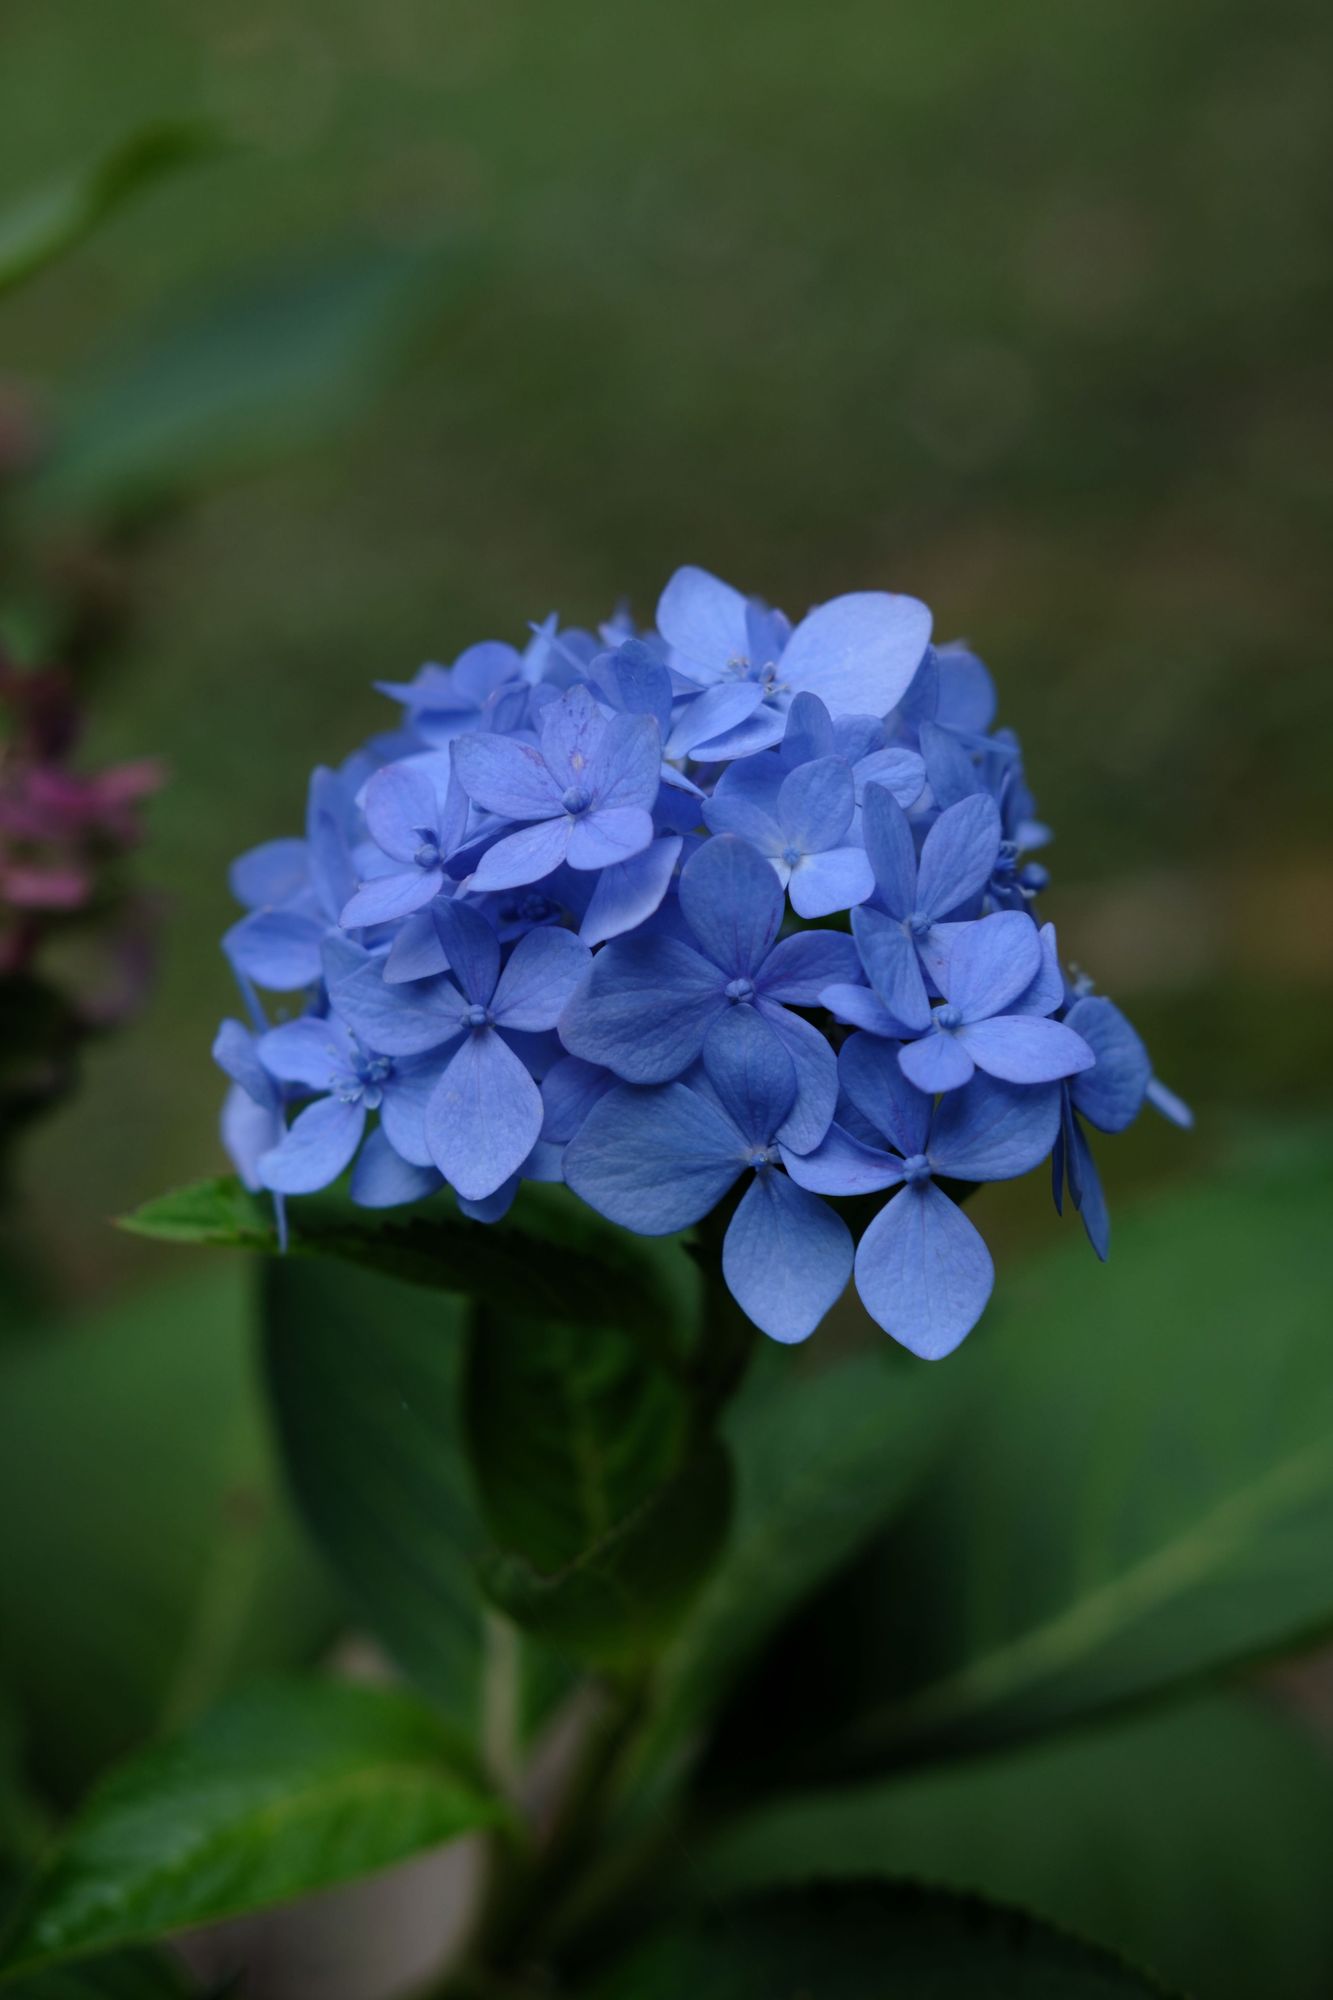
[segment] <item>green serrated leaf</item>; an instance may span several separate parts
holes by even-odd
[[[175,1740],[148,1750],[119,1770],[94,1793],[38,1879],[0,1962],[5,1975],[161,1937],[175,1930],[265,1908],[348,1881],[470,1832],[507,1824],[509,1811],[484,1788],[435,1711],[401,1691],[313,1681],[265,1685],[233,1697]]]
[[[754,1713],[767,1700],[765,1739],[746,1742],[743,1714],[723,1754],[776,1775],[774,1741],[812,1778],[955,1754],[1052,1729],[1301,1642],[1333,1624],[1333,1372],[1329,1368],[1324,1245],[1333,1175],[1303,1152],[1286,1167],[1223,1174],[1213,1185],[1161,1195],[1118,1225],[1115,1261],[1103,1269],[1077,1241],[1009,1277],[977,1351],[970,1414],[889,1534],[770,1659],[749,1700]]]
[[[1000,2000],[1130,2000],[1167,1991],[1151,1978],[1016,1911],[911,1884],[851,1883],[746,1900],[657,1931],[627,1962],[587,1989],[588,2000],[807,2000]]]
[[[712,1440],[607,1534],[558,1571],[544,1573],[518,1555],[496,1551],[484,1556],[479,1566],[482,1582],[494,1602],[520,1625],[543,1640],[606,1666],[636,1668],[658,1652],[705,1580],[725,1542],[731,1513],[733,1482],[729,1455],[718,1441]]]
[[[560,1189],[525,1189],[511,1217],[494,1226],[466,1220],[442,1197],[405,1212],[364,1211],[337,1197],[313,1197],[291,1204],[288,1256],[337,1258],[416,1285],[432,1287],[508,1311],[577,1320],[590,1325],[630,1325],[642,1328],[644,1339],[661,1337],[679,1324],[689,1292],[688,1263],[678,1246],[649,1244],[605,1223]],[[233,1247],[277,1256],[279,1245],[270,1207],[229,1176],[196,1184],[150,1201],[119,1222],[132,1233],[167,1241]]]
[[[0,296],[22,284],[87,238],[105,218],[151,186],[186,165],[221,152],[224,143],[216,129],[199,121],[162,121],[143,126],[113,147],[93,164],[35,192],[0,214]]]
[[[1333,1963],[1333,1915],[1326,1892],[1328,1857],[1333,1851],[1333,1762],[1311,1736],[1258,1700],[1211,1699],[1058,1742],[884,1783],[789,1797],[741,1817],[691,1859],[718,1896],[882,1869],[886,1876],[913,1875],[1015,1904],[1162,1971],[1203,2000],[1246,2000],[1266,1992],[1291,2000],[1324,2000]]]
[[[0,1354],[0,1680],[23,1714],[25,1760],[31,1777],[60,1801],[78,1796],[105,1762],[163,1725],[196,1713],[245,1673],[302,1664],[327,1642],[335,1620],[331,1595],[279,1492],[260,1400],[251,1373],[252,1286],[243,1267],[202,1263],[182,1277]]]

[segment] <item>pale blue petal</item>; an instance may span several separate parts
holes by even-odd
[[[909,1039],[913,1032],[889,1014],[869,987],[847,983],[835,983],[821,990],[821,1004],[842,1024],[897,1041]]]
[[[522,886],[542,880],[565,861],[574,822],[566,815],[562,814],[516,832],[498,841],[482,855],[466,884],[470,892],[478,894]]]
[[[779,759],[766,753],[731,764],[718,781],[712,797],[703,807],[704,820],[714,834],[731,833],[749,841],[769,858],[785,845],[777,816],[777,804],[785,774]]]
[[[897,1156],[863,1143],[834,1122],[818,1147],[806,1155],[795,1154],[785,1147],[781,1149],[783,1162],[792,1179],[799,1185],[822,1195],[847,1196],[879,1192],[899,1184],[903,1177],[902,1162]]]
[[[955,642],[936,648],[938,683],[936,717],[939,722],[954,730],[983,736],[993,723],[997,707],[997,697],[990,673],[981,660],[966,647]]]
[[[837,1062],[827,1038],[809,1022],[762,996],[757,1002],[757,1011],[782,1040],[796,1068],[797,1094],[792,1109],[774,1136],[797,1152],[809,1152],[820,1142],[831,1123],[837,1099]]]
[[[792,770],[811,761],[833,755],[838,751],[832,720],[824,703],[814,694],[803,692],[796,695],[787,713],[779,759],[785,769]]]
[[[351,1201],[359,1206],[376,1209],[389,1208],[421,1200],[440,1190],[445,1183],[434,1167],[411,1164],[396,1152],[382,1128],[371,1133],[356,1160],[349,1189]]]
[[[470,1033],[446,1068],[428,1103],[425,1124],[427,1142],[434,1162],[457,1192],[468,1200],[483,1200],[518,1170],[539,1135],[544,1114],[539,1090],[519,1059],[492,1028]]]
[[[785,898],[771,866],[753,847],[731,835],[718,835],[700,845],[681,871],[679,895],[682,913],[703,952],[731,977],[754,977],[776,938],[784,914]]]
[[[574,821],[569,834],[567,857],[571,867],[581,870],[597,870],[624,862],[646,849],[653,839],[655,830],[651,813],[642,806],[597,807]]]
[[[838,1058],[839,1081],[845,1096],[876,1131],[906,1158],[925,1151],[931,1119],[931,1100],[905,1078],[893,1047],[878,1039],[856,1034],[845,1042]]]
[[[427,869],[414,866],[404,872],[389,874],[364,882],[341,910],[339,920],[345,929],[354,929],[391,921],[407,916],[427,905],[439,894],[444,885],[444,871],[439,867]]]
[[[431,1156],[425,1133],[425,1116],[428,1103],[442,1072],[444,1058],[438,1054],[427,1058],[407,1058],[396,1061],[392,1072],[384,1087],[380,1113],[382,1127],[394,1149],[405,1160],[422,1168],[431,1165]]]
[[[404,985],[387,984],[382,975],[383,960],[340,938],[326,946],[323,965],[332,1006],[367,1046],[387,1056],[410,1056],[440,1047],[461,1033],[467,1003],[452,980],[444,978]]]
[[[782,657],[782,677],[792,689],[816,692],[834,716],[847,713],[884,715],[898,703],[910,685],[929,642],[932,621],[928,607],[911,597],[864,591],[838,597],[810,612],[795,628]]]
[[[844,846],[806,855],[793,867],[788,884],[788,893],[793,910],[804,919],[814,920],[861,905],[874,893],[875,882],[868,858],[861,847]]]
[[[977,1022],[1002,1011],[1030,985],[1041,969],[1042,949],[1037,927],[1023,912],[999,912],[960,927],[952,941],[945,987],[947,997],[966,1023]]]
[[[579,683],[542,708],[537,724],[540,750],[557,790],[562,793],[570,786],[595,790],[594,772],[607,723],[592,693],[586,686]]]
[[[867,788],[874,784],[884,787],[901,807],[911,806],[919,797],[925,785],[925,768],[920,756],[906,748],[893,747],[876,750],[858,760],[852,768],[857,802],[863,806]]]
[[[1127,1019],[1109,999],[1096,996],[1078,999],[1065,1015],[1065,1023],[1087,1043],[1096,1057],[1096,1066],[1076,1077],[1070,1089],[1075,1108],[1100,1130],[1111,1133],[1126,1129],[1138,1115],[1149,1087],[1151,1068],[1146,1047]]]
[[[696,951],[674,939],[663,937],[615,941],[595,954],[589,976],[571,998],[559,1023],[560,1038],[569,1052],[635,1083],[657,1083],[681,1074],[698,1057],[708,1027],[726,1005],[722,974]]]
[[[301,1194],[316,1191],[336,1181],[353,1157],[365,1126],[366,1111],[362,1102],[346,1102],[334,1097],[321,1097],[299,1114],[279,1145],[260,1159],[259,1172],[263,1185],[274,1192]]]
[[[763,700],[763,689],[757,682],[728,680],[708,688],[698,696],[690,699],[679,715],[666,741],[665,754],[672,759],[690,755],[698,745],[727,734],[754,714]]]
[[[796,1096],[797,1080],[794,1060],[774,1027],[748,1005],[731,1008],[714,1022],[704,1042],[702,1057],[705,1071],[721,1105],[745,1141],[754,1146],[767,1147],[788,1116]]]
[[[1050,1152],[1060,1131],[1061,1091],[1058,1083],[1030,1086],[1007,1084],[978,1073],[966,1086],[943,1097],[936,1110],[928,1151],[933,1168],[946,1177],[980,1182],[1016,1178],[1035,1168]]]
[[[903,1073],[919,1090],[933,1094],[956,1089],[967,1083],[973,1075],[975,1066],[973,1056],[963,1044],[961,1037],[933,1029],[920,1039],[903,1045],[899,1052],[899,1061]]]
[[[1065,995],[1064,982],[1059,965],[1055,926],[1048,922],[1040,928],[1041,959],[1037,973],[1027,988],[1005,1007],[1007,1013],[1046,1015],[1053,1012],[1062,1005]]]
[[[786,775],[777,798],[777,814],[787,845],[800,853],[810,854],[841,846],[855,810],[855,791],[851,768],[843,759],[829,756],[806,764]]]
[[[634,929],[658,910],[668,890],[684,844],[679,835],[670,835],[652,840],[648,846],[628,860],[605,868],[597,881],[578,932],[589,948]]]
[[[865,973],[887,1013],[915,1033],[929,1024],[930,1008],[916,947],[898,920],[863,905],[852,912],[852,931]]]
[[[249,1095],[256,1104],[271,1109],[276,1108],[279,1098],[272,1077],[261,1061],[258,1049],[258,1037],[237,1020],[232,1019],[222,1022],[212,1048],[213,1058],[222,1070]]]
[[[1153,1075],[1149,1081],[1146,1094],[1148,1099],[1159,1113],[1182,1130],[1193,1129],[1194,1115],[1188,1104]]]
[[[364,798],[366,824],[374,841],[393,859],[410,864],[423,840],[439,836],[439,810],[434,786],[422,771],[405,762],[386,766],[369,779]]]
[[[441,903],[433,915],[438,935],[450,968],[463,995],[473,1005],[490,1006],[495,995],[500,969],[500,944],[494,928],[480,912],[456,900]]]
[[[989,880],[999,853],[1001,826],[998,809],[988,794],[967,798],[943,812],[927,834],[921,854],[917,885],[917,902],[921,910],[936,918],[948,917],[982,889]]]
[[[256,1102],[247,1090],[238,1083],[230,1086],[225,1096],[220,1121],[220,1134],[223,1146],[243,1185],[251,1192],[257,1192],[264,1186],[259,1174],[259,1160],[278,1144],[283,1135],[282,1117],[276,1102],[267,1105]]]
[[[349,1033],[335,1018],[307,1017],[275,1027],[259,1037],[257,1047],[259,1058],[271,1076],[285,1082],[302,1084],[313,1091],[329,1091],[337,1080],[352,1074],[357,1057],[356,1047]]]
[[[530,931],[515,947],[495,989],[491,1007],[497,1025],[529,1032],[540,1032],[554,1027],[577,986],[590,970],[592,959],[588,947],[570,932],[556,927]]]
[[[542,819],[560,812],[563,786],[549,770],[538,745],[495,733],[461,735],[452,746],[453,768],[467,796],[484,809],[508,819]]]
[[[280,906],[301,895],[309,887],[309,856],[306,842],[298,838],[280,838],[261,844],[238,857],[231,865],[228,875],[229,886],[235,899],[248,909]]]
[[[870,785],[863,794],[862,817],[863,838],[885,909],[895,918],[904,919],[913,914],[917,906],[917,864],[912,830],[904,812],[890,790],[883,785]]]
[[[271,991],[290,992],[312,983],[319,976],[320,946],[327,926],[317,918],[292,911],[261,910],[242,918],[223,937],[223,950],[232,966],[252,982]]]
[[[629,639],[612,652],[601,655],[592,671],[597,684],[615,708],[627,714],[651,716],[656,720],[663,738],[669,731],[673,701],[670,674],[664,663],[639,639]]]
[[[922,722],[919,729],[919,739],[927,776],[937,805],[944,811],[984,789],[978,766],[956,734],[931,722]]]
[[[765,700],[744,720],[722,733],[696,743],[690,752],[691,760],[702,764],[751,757],[780,743],[784,727],[784,718],[781,709]]]
[[[312,773],[307,798],[307,836],[311,884],[320,910],[332,923],[336,918],[356,889],[356,880],[350,857],[349,824],[351,819],[347,789],[340,775],[321,766]]]
[[[1002,1016],[964,1026],[957,1036],[979,1068],[1003,1080],[1026,1085],[1062,1079],[1091,1068],[1096,1059],[1087,1042],[1063,1024],[1044,1017]]]
[[[736,590],[700,567],[686,566],[675,571],[658,600],[656,628],[668,645],[686,661],[720,672],[730,661],[748,659],[749,645],[746,599]]]
[[[752,1322],[776,1341],[789,1344],[807,1339],[841,1295],[853,1270],[853,1244],[845,1223],[819,1197],[796,1185],[785,1175],[767,1168],[756,1175],[729,1224],[723,1244],[722,1271],[730,1291]]]
[[[822,1004],[822,993],[827,984],[858,981],[861,968],[854,940],[842,933],[831,931],[804,931],[780,940],[764,961],[755,985],[761,995],[789,1006],[815,1007]]]
[[[599,1100],[564,1153],[565,1182],[599,1213],[641,1235],[663,1235],[691,1225],[711,1210],[736,1180],[744,1163],[744,1151],[736,1131],[708,1100],[680,1083],[645,1090],[618,1086]]]
[[[861,1241],[855,1260],[856,1288],[868,1312],[894,1339],[924,1360],[940,1359],[954,1350],[976,1324],[990,1296],[994,1277],[992,1261],[981,1237],[961,1209],[930,1182],[904,1188],[870,1224]]]
[[[604,725],[589,768],[588,782],[599,808],[652,807],[659,788],[662,753],[659,726],[651,715],[615,715]]]
[[[397,932],[384,961],[383,976],[390,983],[402,983],[439,975],[447,969],[447,961],[433,918],[427,909],[408,917]]]

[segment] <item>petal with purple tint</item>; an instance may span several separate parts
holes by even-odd
[[[757,1173],[730,1221],[723,1244],[722,1269],[728,1288],[751,1321],[772,1338],[788,1345],[808,1338],[841,1295],[853,1270],[853,1243],[846,1225],[818,1196],[797,1185],[785,1175],[770,1168]]]
[[[651,715],[614,715],[603,727],[589,770],[590,789],[600,808],[652,807],[659,787],[662,756],[659,726]]]
[[[599,807],[574,821],[569,833],[567,855],[570,866],[580,870],[597,870],[629,860],[647,848],[653,839],[655,831],[651,813],[641,806]]]
[[[953,1351],[981,1317],[993,1286],[993,1265],[984,1241],[960,1208],[929,1181],[902,1189],[867,1227],[855,1259],[856,1288],[868,1312],[895,1340],[923,1359],[938,1360]]]

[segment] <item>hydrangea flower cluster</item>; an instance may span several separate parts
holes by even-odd
[[[223,1135],[245,1184],[283,1198],[326,1187],[350,1168],[353,1201],[387,1207],[451,1188],[462,1211],[484,1223],[504,1215],[523,1180],[563,1181],[603,1216],[646,1236],[684,1230],[726,1203],[723,1276],[750,1320],[779,1342],[807,1337],[852,1278],[877,1323],[921,1357],[946,1355],[976,1323],[993,1286],[991,1257],[959,1200],[975,1184],[1019,1176],[1051,1160],[1057,1209],[1067,1195],[1104,1258],[1108,1219],[1085,1128],[1123,1130],[1149,1098],[1182,1123],[1189,1114],[1154,1081],[1142,1042],[1117,1007],[1062,971],[1053,927],[1037,918],[1044,843],[1013,733],[993,728],[997,700],[985,665],[962,645],[932,645],[930,612],[913,597],[862,591],[821,604],[797,624],[695,567],[668,582],[649,633],[619,616],[594,634],[546,620],[523,649],[488,641],[383,692],[401,706],[400,726],[311,780],[304,838],[268,842],[234,864],[231,886],[246,912],[223,940],[250,1018],[224,1023],[214,1054],[231,1079]],[[884,1197],[855,1245],[847,1217],[866,1210],[840,1197]],[[271,1020],[258,991],[286,997]]]

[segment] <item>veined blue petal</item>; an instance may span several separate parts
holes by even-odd
[[[946,1033],[932,1026],[920,1039],[906,1043],[899,1049],[899,1063],[905,1077],[921,1091],[933,1094],[960,1088],[974,1075],[975,1059],[969,1048],[964,1046],[962,1036]]]
[[[336,1181],[354,1156],[364,1129],[366,1110],[361,1102],[347,1102],[335,1097],[318,1098],[300,1113],[278,1146],[261,1158],[258,1171],[264,1186],[277,1193],[298,1194],[314,1192]]]
[[[714,1022],[704,1042],[702,1057],[705,1071],[722,1106],[744,1140],[757,1147],[767,1147],[788,1116],[796,1096],[797,1074],[791,1054],[776,1030],[749,1005],[731,1008]]]
[[[516,1172],[539,1136],[543,1117],[542,1097],[527,1070],[494,1029],[486,1028],[468,1034],[436,1085],[426,1109],[425,1134],[434,1163],[459,1194],[470,1200],[483,1200]]]
[[[904,919],[912,915],[917,906],[917,864],[913,835],[905,814],[889,788],[872,784],[864,790],[862,806],[862,827],[865,844],[884,907],[895,918]]]
[[[785,908],[782,890],[770,865],[756,850],[734,836],[720,834],[702,844],[687,861],[679,877],[681,912],[703,951],[728,977],[753,979],[776,938]]]
[[[947,1177],[980,1182],[1016,1178],[1033,1169],[1050,1153],[1060,1131],[1061,1091],[1058,1083],[1028,1086],[1008,1084],[979,1073],[964,1087],[943,1096],[936,1110],[927,1151],[934,1170]]]
[[[844,1196],[879,1192],[899,1184],[903,1178],[902,1160],[895,1155],[866,1145],[835,1122],[815,1150],[802,1156],[781,1148],[783,1162],[793,1182],[818,1194]]]
[[[916,897],[921,910],[938,919],[947,918],[981,890],[989,880],[999,853],[1001,827],[998,809],[989,795],[978,794],[948,808],[931,827],[921,850]]]
[[[1111,1133],[1125,1129],[1137,1116],[1150,1086],[1151,1066],[1146,1047],[1127,1019],[1110,1000],[1096,995],[1076,1000],[1065,1015],[1065,1023],[1088,1044],[1096,1058],[1095,1066],[1076,1076],[1071,1086],[1071,1099],[1076,1109],[1100,1130]]]
[[[1005,1011],[1008,1003],[1024,992],[1041,971],[1042,948],[1038,932],[1030,917],[1020,912],[999,912],[960,927],[953,939],[946,978],[945,994],[967,1023],[976,1022]]]
[[[839,1082],[844,1093],[869,1124],[906,1158],[925,1151],[931,1119],[931,1099],[905,1077],[892,1044],[864,1035],[854,1035],[845,1042],[838,1058]]]
[[[876,591],[842,595],[814,609],[795,627],[782,657],[782,677],[792,689],[816,693],[835,717],[841,713],[882,715],[896,706],[909,687],[929,643],[932,619],[928,607],[913,598]]]
[[[1096,1059],[1090,1047],[1070,1027],[1045,1017],[1002,1016],[966,1025],[957,1032],[957,1043],[964,1047],[978,1067],[1003,1080],[1021,1084],[1038,1084],[1069,1077],[1091,1068]]]
[[[930,1008],[916,946],[899,920],[863,904],[852,912],[852,931],[865,973],[883,1007],[896,1020],[915,1033],[929,1026]]]
[[[739,1134],[709,1101],[684,1085],[675,1083],[645,1090],[619,1085],[600,1099],[564,1152],[565,1182],[600,1214],[643,1235],[663,1235],[691,1225],[712,1209],[739,1176],[744,1163],[744,1146]]]
[[[805,855],[793,868],[788,883],[788,894],[793,910],[801,917],[813,920],[855,907],[865,902],[874,892],[875,884],[869,861],[863,849],[851,845]]]
[[[569,1053],[611,1070],[629,1082],[658,1083],[680,1075],[698,1056],[710,1024],[727,1005],[724,975],[698,952],[670,937],[638,937],[611,942],[595,954],[590,972],[570,1000],[558,1024],[561,1039]]]
[[[554,1028],[577,986],[589,971],[592,961],[588,947],[570,932],[556,927],[531,931],[517,943],[496,985],[490,1009],[498,1026],[532,1032]]]
[[[903,1188],[868,1226],[854,1260],[857,1290],[868,1312],[895,1340],[925,1360],[941,1359],[955,1349],[977,1322],[989,1298],[993,1283],[993,1264],[982,1238],[960,1208],[928,1181]]]
[[[370,1134],[356,1159],[349,1190],[351,1200],[359,1206],[376,1209],[393,1207],[421,1200],[441,1189],[445,1183],[434,1167],[411,1164],[396,1152],[382,1127]]]
[[[726,1283],[747,1316],[766,1334],[785,1345],[801,1341],[811,1334],[844,1291],[854,1263],[852,1239],[845,1223],[823,1201],[771,1167],[757,1173],[731,1220],[724,1239],[722,1265]]]

